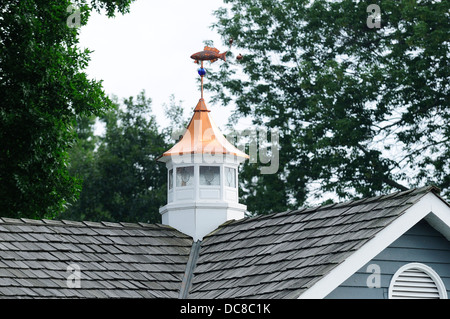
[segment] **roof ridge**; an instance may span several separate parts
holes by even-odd
[[[248,222],[252,222],[259,220],[274,218],[280,217],[284,215],[289,215],[305,213],[312,213],[318,211],[336,208],[350,207],[372,202],[376,200],[379,201],[383,201],[408,195],[412,197],[430,192],[439,193],[440,189],[433,185],[429,185],[421,187],[409,189],[405,191],[401,191],[369,197],[351,200],[319,206],[312,206],[310,207],[306,206],[295,209],[282,212],[274,212],[269,214],[253,216],[248,216],[242,219],[236,220],[229,220],[218,226],[215,230],[208,234],[205,238],[212,235],[221,229],[231,225],[235,226],[236,225],[244,224]]]
[[[222,228],[232,225],[242,224],[260,219],[260,220],[306,212],[312,212],[320,210],[333,208],[334,206],[345,207],[355,206],[376,200],[384,201],[390,199],[402,197],[408,195],[412,196],[416,195],[425,194],[431,192],[439,196],[441,191],[436,185],[426,185],[428,186],[419,187],[397,192],[359,199],[352,200],[320,206],[306,207],[300,207],[299,209],[289,210],[282,212],[274,212],[266,215],[248,216],[239,220],[231,220],[222,224],[209,235]],[[152,224],[140,222],[133,223],[127,222],[114,222],[102,221],[98,222],[92,221],[76,221],[63,219],[61,220],[18,218],[0,217],[0,224],[12,224],[56,226],[70,227],[72,226],[94,228],[153,228],[177,230],[170,226],[157,223]]]
[[[78,221],[62,219],[61,220],[55,219],[56,220],[46,219],[13,218],[7,217],[0,217],[0,224],[32,225],[59,226],[66,227],[70,227],[74,226],[78,227],[97,228],[141,228],[154,228],[169,229],[166,225],[156,223],[154,224],[138,222],[134,223],[126,222],[114,222],[102,221],[98,222],[94,221]]]
[[[293,211],[293,213],[297,212],[301,212],[307,210],[311,211],[311,210],[320,210],[334,208],[334,206],[344,207],[348,206],[349,207],[364,204],[369,202],[373,202],[375,200],[379,201],[383,201],[388,199],[397,198],[408,195],[412,195],[413,192],[415,196],[416,195],[423,194],[427,193],[431,191],[434,193],[436,192],[440,193],[440,189],[434,185],[422,186],[424,187],[413,188],[403,191],[398,191],[391,193],[378,195],[370,197],[367,197],[334,203],[321,206],[302,208]]]

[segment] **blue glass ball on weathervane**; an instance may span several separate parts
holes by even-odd
[[[206,70],[203,68],[199,68],[198,71],[198,73],[200,76],[204,76],[206,74]]]

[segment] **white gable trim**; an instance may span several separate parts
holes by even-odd
[[[422,197],[418,202],[408,209],[399,217],[374,236],[373,238],[331,271],[315,284],[300,295],[299,299],[320,299],[325,297],[357,271],[417,223],[424,218],[438,231],[450,241],[450,207],[437,196],[430,192]]]

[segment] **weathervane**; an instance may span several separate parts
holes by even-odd
[[[201,99],[203,99],[203,79],[207,71],[204,68],[204,61],[209,61],[213,63],[220,59],[226,62],[226,55],[228,51],[222,53],[217,49],[209,46],[205,46],[203,51],[198,52],[190,56],[194,60],[197,65],[200,61],[202,66],[198,69],[198,73],[201,78]],[[229,40],[230,49],[233,42],[233,38]],[[240,60],[243,58],[241,54],[236,58]]]

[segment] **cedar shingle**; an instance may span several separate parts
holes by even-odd
[[[49,297],[56,298],[138,298],[178,298],[193,242],[191,238],[168,226],[137,223],[81,222],[0,218],[0,296],[35,298]],[[319,207],[302,209],[226,223],[204,238],[193,275],[189,298],[296,298],[307,288],[311,286],[394,220],[433,188],[423,188],[388,195]],[[78,264],[81,274],[81,288],[71,289],[67,287],[68,276],[75,273],[66,272],[69,264]]]
[[[360,247],[382,229],[400,215],[423,195],[432,190],[430,187],[417,190],[336,204],[310,209],[304,209],[278,214],[272,214],[255,218],[249,218],[225,225],[205,238],[203,241],[189,296],[193,298],[212,298],[257,297],[271,298],[298,297],[305,288],[309,287],[346,258],[356,249]]]
[[[0,295],[7,296],[45,297],[60,298],[70,297],[89,298],[124,297],[154,297],[177,298],[182,279],[192,243],[191,239],[172,228],[153,225],[125,224],[60,221],[45,220],[41,221],[16,220],[3,218],[0,227]],[[67,288],[67,277],[74,273],[66,272],[68,264],[76,263],[80,267],[81,277],[81,289],[71,289]],[[157,282],[150,282],[145,275],[150,278],[153,272],[161,273],[162,270],[170,272],[163,276],[158,276]],[[158,289],[153,294],[151,289]],[[155,263],[162,266],[154,267]]]

